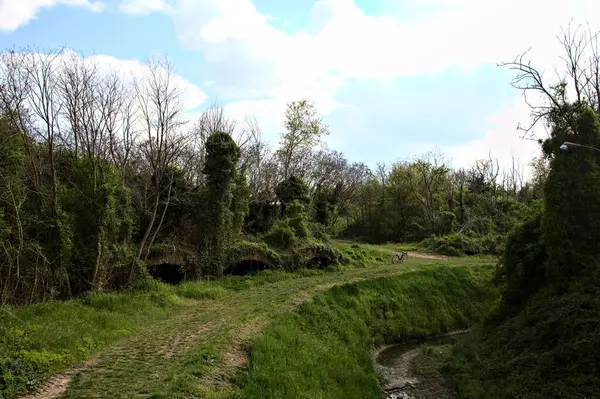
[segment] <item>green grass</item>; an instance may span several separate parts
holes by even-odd
[[[0,384],[6,398],[30,388],[44,377],[61,372],[91,360],[73,379],[64,398],[104,397],[109,398],[152,397],[186,398],[191,397],[229,397],[239,390],[229,382],[242,365],[230,363],[231,354],[243,358],[245,354],[244,346],[280,313],[295,309],[301,303],[334,285],[382,277],[397,276],[411,271],[432,269],[440,265],[440,261],[412,258],[401,265],[391,265],[383,255],[390,255],[390,249],[373,246],[362,246],[351,250],[363,254],[361,258],[330,270],[300,270],[293,274],[280,270],[267,270],[252,276],[223,278],[210,281],[187,282],[176,287],[154,282],[145,290],[91,294],[79,300],[49,302],[35,305],[0,309]],[[471,273],[487,273],[476,266],[493,264],[491,258],[466,258],[442,262],[446,268],[471,267]],[[353,245],[337,242],[336,246],[341,247]]]
[[[494,266],[489,263],[474,269],[462,267],[450,268],[441,266],[398,276],[375,279],[334,287],[301,306],[298,311],[281,315],[250,347],[250,360],[247,373],[238,376],[243,398],[337,398],[381,398],[381,393],[371,359],[373,345],[427,336],[469,326],[484,315],[496,298],[496,292],[487,285]]]

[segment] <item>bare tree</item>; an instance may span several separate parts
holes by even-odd
[[[587,104],[600,113],[600,53],[598,49],[598,32],[592,32],[588,25],[587,31],[581,33],[581,25],[572,30],[570,23],[568,28],[559,35],[558,39],[564,50],[564,55],[560,58],[565,62],[566,70],[564,77],[558,74],[558,81],[553,84],[547,83],[544,79],[543,72],[533,66],[530,60],[525,59],[530,49],[511,61],[497,64],[515,71],[516,75],[512,82],[513,87],[522,90],[525,100],[531,109],[531,123],[525,126],[519,125],[518,129],[524,131],[524,138],[537,139],[533,131],[540,121],[546,121],[552,112],[570,124],[570,112],[560,112],[568,101],[567,94],[568,83],[572,85],[575,95],[574,101]],[[543,100],[542,104],[533,103],[528,100],[528,93],[534,93],[541,96]]]
[[[17,131],[21,132],[27,153],[29,167],[29,177],[35,188],[39,188],[41,178],[40,173],[39,160],[37,156],[37,152],[33,150],[33,144],[31,139],[33,129],[31,117],[31,113],[28,107],[31,84],[29,71],[27,67],[27,58],[25,54],[18,53],[13,50],[4,52],[0,56],[0,110],[5,117],[9,118],[11,124]]]
[[[389,169],[387,165],[383,163],[377,163],[376,168],[376,175],[380,184],[384,185],[386,184],[387,176],[389,172]]]
[[[60,133],[60,126],[59,122],[61,110],[61,105],[56,83],[58,79],[57,72],[59,65],[59,52],[42,53],[38,52],[30,52],[26,54],[25,66],[29,84],[27,92],[28,94],[28,104],[33,113],[39,120],[39,128],[37,131],[39,135],[45,142],[47,146],[48,155],[52,185],[52,205],[53,212],[56,212],[58,201],[57,197],[58,185],[55,161],[56,140]]]
[[[134,86],[136,91],[140,116],[140,123],[146,134],[146,138],[141,148],[143,154],[152,174],[151,179],[151,198],[150,219],[138,247],[137,259],[141,259],[147,240],[154,228],[160,231],[161,223],[155,227],[156,218],[160,204],[160,200],[166,190],[168,192],[167,199],[163,206],[163,215],[169,205],[172,180],[173,176],[170,169],[179,155],[183,152],[188,138],[179,128],[185,123],[181,118],[183,110],[182,91],[173,84],[173,65],[167,60],[150,59],[147,65],[146,76],[141,80],[136,81]],[[130,280],[134,275],[134,265],[130,274]]]

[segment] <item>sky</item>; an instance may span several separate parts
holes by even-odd
[[[522,139],[516,126],[529,122],[529,109],[520,92],[509,85],[515,73],[496,64],[511,60],[528,49],[532,63],[552,78],[551,72],[561,68],[560,49],[556,35],[572,21],[596,27],[600,16],[600,2],[594,0],[555,1],[551,0],[233,0],[0,0],[0,49],[34,47],[43,51],[63,46],[85,54],[108,68],[137,73],[150,55],[166,55],[174,64],[179,83],[186,91],[185,103],[191,116],[217,101],[230,117],[241,120],[248,116],[257,118],[266,139],[276,145],[281,132],[286,102],[306,98],[312,100],[332,132],[326,139],[329,148],[344,152],[349,160],[366,162],[369,166],[413,158],[433,149],[441,150],[455,167],[468,166],[475,160],[491,156],[506,166],[514,157],[525,165],[539,153],[537,142]]]

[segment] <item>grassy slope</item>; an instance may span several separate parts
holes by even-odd
[[[301,306],[298,311],[281,315],[251,347],[248,374],[240,376],[238,384],[243,387],[242,396],[248,398],[380,398],[381,394],[371,360],[372,345],[426,336],[468,326],[483,315],[496,298],[496,294],[487,284],[494,265],[490,262],[476,267],[447,268],[442,266],[403,275],[371,280],[334,287]]]
[[[64,397],[75,398],[100,397],[122,398],[129,397],[220,397],[232,394],[236,390],[228,382],[244,361],[244,345],[279,313],[292,309],[315,294],[334,285],[431,268],[437,262],[415,258],[402,265],[389,265],[386,261],[393,254],[389,249],[372,247],[365,252],[375,251],[382,260],[373,262],[373,255],[338,243],[346,253],[345,271],[333,272],[305,271],[299,274],[268,271],[249,278],[232,277],[210,282],[195,282],[176,287],[155,284],[150,290],[142,292],[96,294],[82,300],[48,303],[17,308],[0,310],[0,366],[3,358],[9,362],[17,356],[25,360],[43,375],[57,373],[90,358],[82,372],[76,375]],[[449,267],[480,264],[484,258],[472,258],[443,262]],[[375,263],[374,267],[360,268],[366,263]]]

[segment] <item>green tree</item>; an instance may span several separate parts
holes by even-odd
[[[282,211],[282,215],[285,214],[286,207],[294,201],[299,201],[304,206],[308,206],[310,200],[309,189],[305,182],[294,174],[277,185],[275,191],[277,198],[281,203]]]
[[[329,128],[323,123],[322,118],[318,116],[314,103],[304,99],[288,103],[285,115],[285,120],[284,125],[286,130],[281,136],[280,148],[278,152],[279,158],[282,166],[283,178],[286,179],[291,175],[300,172],[299,166],[302,160],[308,156],[313,148],[318,144],[322,136],[329,134]]]

